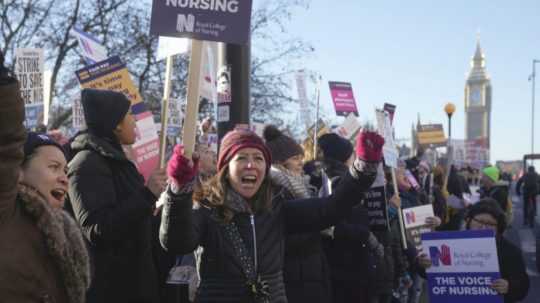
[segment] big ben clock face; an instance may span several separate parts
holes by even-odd
[[[473,87],[470,89],[469,98],[469,104],[472,106],[480,106],[481,104],[481,92],[479,87]]]

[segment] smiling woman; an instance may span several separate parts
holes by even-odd
[[[170,252],[186,254],[201,246],[204,250],[201,260],[200,272],[201,280],[197,295],[197,302],[256,302],[287,303],[287,298],[283,277],[285,237],[288,233],[317,232],[337,222],[349,212],[355,203],[349,196],[359,196],[372,185],[377,167],[382,158],[383,139],[375,133],[361,133],[358,139],[357,160],[347,173],[343,176],[343,180],[331,196],[324,198],[310,198],[295,200],[288,191],[269,177],[272,154],[262,139],[249,130],[237,129],[230,132],[222,139],[217,164],[218,174],[193,195],[200,158],[186,158],[181,147],[177,146],[167,168],[170,184],[163,210],[160,231],[161,244]],[[196,208],[191,204],[196,201]]]

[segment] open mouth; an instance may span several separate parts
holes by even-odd
[[[50,192],[52,196],[52,197],[56,199],[56,200],[60,202],[64,202],[65,197],[66,195],[66,191],[62,189],[54,189]]]
[[[251,186],[256,184],[257,180],[257,177],[254,175],[246,175],[241,178],[241,181],[243,185]]]

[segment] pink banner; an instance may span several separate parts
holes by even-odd
[[[352,89],[351,83],[341,82],[329,82],[330,90],[337,116],[347,116],[351,113],[358,117],[358,112]]]

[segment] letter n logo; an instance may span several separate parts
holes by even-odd
[[[194,15],[190,14],[186,16],[187,15],[182,14],[178,14],[177,19],[177,28],[176,26],[177,31],[182,32],[192,32],[194,31],[195,19]]]
[[[440,266],[440,264],[448,266],[452,265],[451,258],[450,247],[444,244],[442,244],[440,251],[438,247],[433,246],[429,248],[430,256],[433,265],[436,266]]]

